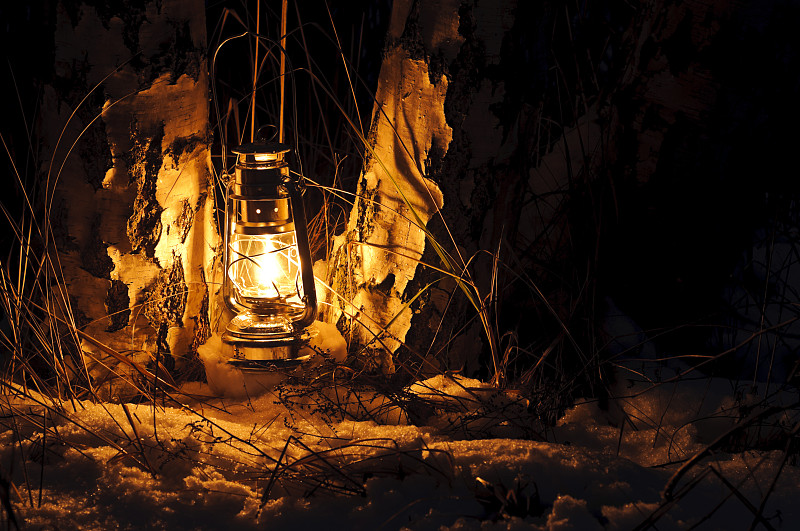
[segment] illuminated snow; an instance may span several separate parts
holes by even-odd
[[[512,394],[501,393],[476,380],[438,376],[409,388],[433,408],[411,424],[405,416],[369,418],[367,403],[382,411],[388,398],[365,393],[360,418],[347,418],[323,409],[309,389],[304,401],[284,389],[244,398],[218,398],[206,384],[191,384],[169,404],[127,404],[133,427],[121,404],[63,403],[61,413],[43,397],[23,398],[8,393],[0,406],[5,428],[0,435],[0,459],[4,475],[14,482],[9,495],[18,516],[31,528],[50,526],[85,529],[134,528],[198,529],[239,528],[403,529],[632,529],[660,508],[663,488],[680,462],[705,447],[708,437],[730,427],[733,421],[722,417],[712,429],[691,423],[700,407],[722,412],[731,399],[707,391],[724,389],[723,382],[708,380],[658,388],[648,393],[619,400],[615,407],[641,415],[620,433],[619,415],[585,401],[568,411],[543,441],[492,437],[498,411],[515,411],[521,417],[528,404]],[[655,522],[658,529],[683,529],[699,521],[723,500],[728,499],[711,517],[710,528],[729,529],[751,524],[755,515],[711,472]],[[756,508],[780,469],[782,450],[730,454],[717,453],[688,474],[678,485],[685,486],[710,464]],[[800,510],[794,500],[800,488],[800,475],[795,464],[785,465],[762,513],[774,527],[788,529],[800,519]],[[353,391],[329,389],[330,396],[354,397]],[[46,406],[48,434],[43,440],[40,423]],[[470,424],[453,429],[455,417],[470,417]],[[514,513],[527,503],[540,509]],[[19,452],[26,456],[26,468],[20,468]]]

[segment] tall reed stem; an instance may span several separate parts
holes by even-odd
[[[255,141],[256,102],[256,93],[257,81],[259,70],[259,39],[257,36],[255,43],[255,49],[252,92],[251,103],[251,122],[250,139],[251,143]],[[260,35],[260,11],[261,1],[257,1],[256,28],[256,35]]]
[[[281,38],[280,43],[282,50],[280,58],[280,71],[279,76],[280,98],[279,123],[279,143],[283,143],[284,139],[284,110],[286,55],[286,30],[287,22],[288,0],[282,0],[281,25],[280,32]]]

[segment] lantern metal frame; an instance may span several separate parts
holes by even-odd
[[[308,341],[312,334],[307,328],[316,319],[317,303],[304,205],[302,199],[303,187],[302,178],[291,173],[284,158],[291,148],[283,143],[255,143],[242,145],[232,150],[237,156],[234,174],[229,180],[226,192],[223,296],[226,304],[236,316],[231,320],[222,336],[223,343],[232,347],[233,355],[229,363],[246,370],[294,367],[306,360],[297,356],[300,346]],[[269,260],[277,260],[279,272],[285,276],[283,285],[271,279],[272,286],[262,289],[264,280],[252,278],[256,274],[266,275],[262,261],[269,255]],[[288,279],[294,274],[294,293]]]

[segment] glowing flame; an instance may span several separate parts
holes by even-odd
[[[252,298],[292,300],[299,300],[298,285],[299,263],[297,259],[297,248],[294,232],[275,235],[248,235],[234,234],[230,247],[232,255],[228,269],[228,274],[240,296]]]
[[[279,265],[278,259],[279,251],[266,251],[254,257],[255,265],[255,283],[258,290],[264,292],[264,297],[275,297],[279,295],[276,289],[276,286],[286,274]]]

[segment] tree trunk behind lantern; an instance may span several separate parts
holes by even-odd
[[[507,215],[507,204],[514,201],[515,177],[508,178],[507,160],[516,145],[516,138],[505,134],[491,107],[501,103],[504,91],[489,78],[490,70],[499,64],[503,39],[513,26],[516,1],[484,2],[395,0],[368,139],[368,155],[358,187],[358,197],[344,234],[336,237],[333,258],[327,265],[327,278],[336,295],[328,294],[327,317],[347,333],[354,349],[376,353],[385,371],[393,371],[393,355],[404,343],[415,360],[444,348],[440,366],[463,367],[480,350],[480,325],[477,320],[457,341],[461,345],[446,354],[454,332],[463,326],[466,306],[481,304],[474,290],[469,303],[452,275],[459,276],[471,255],[486,243],[490,246],[505,228],[492,220]],[[481,291],[489,288],[488,274],[474,281]],[[450,275],[419,265],[419,261],[449,271]]]
[[[326,264],[328,280],[335,294],[328,294],[327,318],[349,333],[354,348],[393,353],[382,358],[388,371],[399,356],[424,370],[453,369],[502,380],[505,332],[547,345],[565,330],[576,303],[569,290],[578,291],[585,278],[584,256],[592,250],[576,252],[567,213],[578,183],[586,183],[601,157],[597,104],[562,92],[564,85],[583,81],[581,69],[590,54],[574,45],[570,32],[571,14],[560,2],[492,2],[445,0],[430,2],[395,0],[369,137],[369,153],[358,189],[358,198],[344,233],[336,238],[334,258]],[[405,201],[422,206],[417,220]],[[388,174],[400,183],[400,192]]]
[[[40,125],[43,159],[41,170],[51,202],[47,205],[63,278],[57,280],[67,290],[75,323],[90,336],[145,365],[158,357],[165,367],[179,369],[209,333],[208,300],[213,261],[218,243],[214,220],[209,150],[206,50],[204,5],[201,0],[165,0],[131,4],[127,2],[83,2],[77,6],[62,4],[57,9],[55,45],[55,74],[44,92]],[[97,385],[117,364],[95,346],[86,342],[82,345]]]

